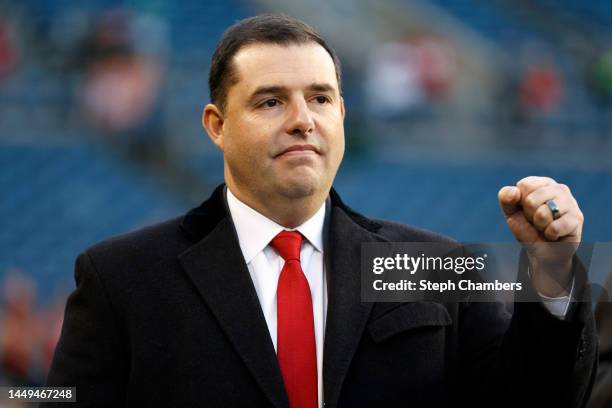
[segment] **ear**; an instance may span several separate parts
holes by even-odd
[[[203,110],[202,119],[202,124],[204,128],[208,134],[211,140],[219,149],[223,151],[223,128],[224,120],[223,115],[221,111],[216,105],[212,104],[207,104]]]
[[[341,95],[340,100],[340,108],[341,114],[343,121],[345,118],[345,108],[344,99]]]

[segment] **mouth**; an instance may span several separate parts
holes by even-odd
[[[308,144],[302,144],[300,145],[293,145],[285,149],[280,153],[274,157],[287,156],[311,155],[320,154],[315,146]]]

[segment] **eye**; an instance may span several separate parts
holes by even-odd
[[[315,99],[317,103],[322,104],[329,102],[329,100],[326,96],[320,95],[318,96],[316,96]]]
[[[271,108],[277,106],[279,103],[278,99],[272,98],[266,100],[260,105],[263,107],[267,108]]]

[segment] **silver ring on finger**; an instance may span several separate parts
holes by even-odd
[[[558,220],[561,216],[560,211],[557,204],[555,200],[551,199],[547,201],[546,200],[546,204],[550,210],[552,214],[553,220]]]

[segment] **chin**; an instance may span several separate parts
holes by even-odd
[[[281,186],[282,195],[288,198],[295,199],[302,198],[310,196],[314,194],[318,191],[320,184],[314,180],[308,180],[302,179],[297,181],[291,181],[283,184],[282,188]]]

